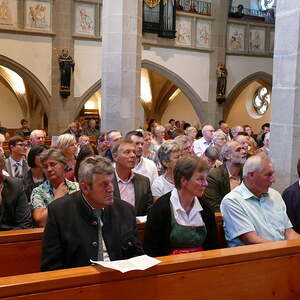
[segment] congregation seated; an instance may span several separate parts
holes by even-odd
[[[158,171],[156,166],[154,162],[151,160],[147,158],[143,157],[143,153],[144,139],[143,134],[141,131],[133,130],[135,131],[131,131],[126,134],[125,139],[128,139],[133,141],[136,147],[136,152],[135,150],[136,157],[136,161],[135,166],[133,170],[133,172],[146,176],[150,181],[150,187],[154,181],[158,176]]]
[[[300,233],[300,191],[299,178],[297,181],[285,189],[282,194],[282,197],[285,203],[287,211],[287,214],[293,226],[294,230],[298,233]],[[300,179],[300,159],[298,159],[297,166],[297,170],[298,176]]]
[[[31,196],[32,190],[44,182],[46,179],[44,175],[42,165],[41,166],[40,154],[46,149],[42,146],[33,146],[30,150],[28,154],[27,159],[28,165],[30,168],[25,175],[23,179],[23,183],[25,192],[28,200],[30,200]]]
[[[27,142],[23,137],[19,136],[15,136],[11,138],[10,138],[8,142],[8,145],[10,153],[9,157],[6,159],[5,164],[5,170],[8,172],[9,176],[15,177],[18,178],[23,178],[26,174],[29,168],[25,158],[26,157],[27,149],[28,147]]]
[[[81,135],[78,139],[78,154],[80,151],[81,147],[90,143],[90,137],[86,135]]]
[[[263,146],[256,151],[256,153],[261,153],[261,152],[265,154],[265,155],[269,155],[269,146],[270,136],[270,132],[267,132],[263,134],[262,137],[263,142]]]
[[[91,136],[98,137],[100,133],[99,131],[100,130],[96,128],[96,121],[94,119],[90,119],[88,123],[88,128],[82,131],[82,135],[83,134],[87,136]]]
[[[67,134],[60,135],[57,140],[56,147],[61,150],[62,150],[65,156],[66,160],[66,167],[65,171],[66,173],[72,170],[74,170],[76,162],[77,148],[77,143],[76,138],[72,135],[67,133]]]
[[[85,159],[81,164],[79,171],[79,175],[80,191],[65,196],[58,201],[51,203],[48,208],[48,218],[44,233],[43,241],[41,270],[44,271],[91,265],[90,259],[106,261],[113,260],[127,259],[131,257],[144,254],[142,248],[137,236],[137,230],[135,220],[135,213],[133,206],[121,200],[115,201],[113,194],[113,175],[114,171],[110,161],[102,156],[93,156]]]
[[[58,149],[50,148],[49,150],[45,150],[40,154],[40,158],[44,174],[47,180],[37,187],[33,189],[31,196],[31,203],[33,211],[32,210],[33,219],[37,226],[41,227],[45,226],[47,218],[48,212],[47,208],[50,203],[59,198],[67,194],[70,194],[78,190],[79,188],[78,184],[70,181],[65,178],[66,158],[63,152]]]
[[[173,172],[176,162],[180,158],[181,154],[181,150],[179,145],[176,141],[172,140],[168,140],[163,143],[159,149],[157,154],[161,164],[163,168],[163,174],[157,177],[154,181],[151,187],[152,196],[154,201],[155,201],[163,195],[168,193],[174,189],[174,179]]]
[[[8,130],[6,127],[1,126],[2,125],[0,120],[0,135],[1,134],[3,134],[7,140],[10,136]]]
[[[36,146],[44,146],[45,144],[45,142],[46,134],[44,130],[43,130],[36,129],[32,131],[30,135],[30,143],[31,147]]]
[[[32,221],[30,207],[27,200],[22,183],[20,179],[9,176],[4,176],[2,173],[5,163],[4,159],[0,155],[0,221],[0,231],[18,229],[24,229],[32,227]]]
[[[295,232],[286,212],[286,206],[280,194],[270,186],[275,182],[274,168],[270,158],[263,154],[249,157],[243,168],[243,182],[237,187],[224,197],[221,203],[221,212],[223,217],[225,234],[229,247],[252,244],[263,243],[300,238],[300,235]]]
[[[68,129],[63,133],[67,134],[70,134],[74,136],[76,138],[80,137],[81,133],[79,129],[79,127],[77,123],[75,122],[73,122],[69,124]]]
[[[0,157],[1,155],[4,159],[5,157],[5,152],[3,148],[3,144],[5,141],[5,137],[4,135],[0,133]]]
[[[21,128],[20,128],[15,131],[15,135],[18,136],[26,137],[30,136],[31,130],[30,130],[28,121],[24,119],[23,118],[20,122],[21,124]]]
[[[246,159],[246,152],[240,143],[233,141],[229,141],[222,147],[221,152],[221,156],[223,164],[216,168],[213,168],[209,173],[207,179],[208,185],[204,193],[204,198],[207,199],[212,206],[215,211],[220,211],[220,204],[224,196],[232,190],[241,183],[241,179],[242,167]]]
[[[105,157],[109,159],[113,162],[112,149],[117,142],[122,138],[122,134],[120,131],[114,130],[112,130],[108,132],[106,136],[108,144],[106,145],[108,149],[102,154]]]
[[[112,153],[115,164],[115,170],[113,182],[114,186],[114,200],[119,201],[123,200],[129,203],[135,208],[135,212],[137,216],[142,216],[146,215],[152,204],[152,196],[150,186],[150,182],[148,178],[142,175],[132,172],[135,166],[136,158],[136,153],[135,155],[136,148],[135,144],[130,140],[124,139],[117,142],[112,149]]]
[[[153,137],[151,143],[150,149],[156,153],[158,152],[158,150],[165,140],[165,128],[161,125],[156,125],[153,129]]]
[[[215,130],[213,126],[209,124],[207,124],[203,126],[202,130],[202,134],[203,136],[197,140],[194,141],[193,146],[193,150],[196,155],[196,156],[200,157],[206,149],[208,147],[212,145],[213,144],[212,139],[213,133],[214,135]]]
[[[230,141],[231,139],[231,130],[228,124],[223,120],[222,120],[217,124],[219,124],[219,128],[218,131],[223,131],[221,132],[225,133],[226,137],[226,141]]]
[[[185,135],[180,135],[174,138],[174,140],[178,143],[181,151],[181,156],[191,155],[195,155],[194,154],[192,146],[192,142],[193,140],[192,138]],[[189,128],[191,128],[190,126]]]
[[[76,182],[74,181],[78,182],[78,172],[81,162],[87,157],[95,155],[98,155],[98,151],[94,145],[90,144],[86,144],[81,147],[79,152],[76,158],[76,162],[74,170],[72,170],[68,172],[65,174],[65,178],[71,181]]]
[[[150,159],[150,160],[155,161],[156,157],[156,153],[151,148],[152,135],[151,132],[147,131],[143,131],[144,142],[143,149],[143,157]]]
[[[216,168],[222,165],[222,160],[220,156],[220,152],[219,149],[214,146],[209,146],[200,157],[207,161],[209,169],[210,170],[212,170],[214,168]]]
[[[172,254],[185,253],[217,248],[216,227],[214,213],[209,204],[201,197],[207,185],[206,177],[208,170],[208,166],[206,161],[200,158],[193,156],[187,156],[179,159],[176,163],[174,170],[174,175],[175,189],[159,198],[153,205],[148,215],[145,229],[144,244],[144,249],[145,253],[151,256],[162,256]]]
[[[195,127],[191,126],[190,126],[186,128],[185,131],[185,135],[190,138],[191,142],[194,142],[196,138],[197,133],[197,129]]]
[[[217,130],[216,133],[215,131],[212,137],[212,142],[213,146],[217,148],[220,152],[221,149],[225,144],[227,140],[226,138],[226,134],[222,131],[221,130]]]

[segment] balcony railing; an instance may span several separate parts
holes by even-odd
[[[235,7],[231,7],[229,14],[229,17],[234,18],[238,18],[247,20],[260,21],[268,23],[275,23],[275,13],[274,9],[269,9],[265,11],[252,9],[246,8]]]
[[[176,9],[179,10],[193,13],[197,13],[203,15],[211,15],[211,3],[203,1],[197,0],[177,0],[176,3]]]

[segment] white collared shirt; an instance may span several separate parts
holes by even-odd
[[[150,182],[150,185],[152,185],[154,181],[158,176],[158,171],[156,166],[154,162],[142,156],[139,162],[135,167],[133,170],[133,172],[140,174],[149,178]]]
[[[186,213],[180,202],[178,191],[175,187],[171,193],[170,202],[172,206],[174,215],[176,221],[179,225],[188,226],[193,226],[197,227],[205,225],[203,221],[202,217],[200,213],[203,209],[201,205],[196,197],[194,197],[194,203],[192,208],[189,214]]]
[[[135,195],[134,186],[132,180],[134,176],[134,173],[132,172],[130,177],[127,181],[123,181],[118,175],[116,170],[115,169],[115,173],[119,189],[121,198],[122,200],[127,202],[133,206],[135,206]]]
[[[192,148],[193,146],[193,150],[196,155],[196,156],[200,157],[205,151],[209,146],[213,145],[212,141],[206,141],[204,137],[201,138],[195,141],[194,142]]]

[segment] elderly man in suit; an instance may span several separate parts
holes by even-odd
[[[134,206],[135,210],[137,216],[142,216],[146,215],[148,211],[152,204],[152,195],[150,187],[150,183],[149,178],[139,174],[135,173],[132,171],[135,166],[136,162],[136,146],[134,142],[127,139],[123,139],[116,143],[112,149],[112,153],[115,163],[114,191],[114,198],[116,201],[123,200],[129,203]]]
[[[5,164],[4,160],[0,155],[0,221],[0,231],[8,230],[21,229],[32,228],[32,223],[31,212],[24,190],[21,180],[19,179],[3,175],[2,171]]]
[[[114,170],[111,163],[108,159],[101,156],[93,156],[85,159],[81,164],[79,170],[79,178],[80,191],[65,196],[52,202],[48,207],[48,217],[43,239],[42,258],[41,270],[44,271],[90,265],[90,259],[104,261],[126,259],[135,256],[144,254],[137,236],[137,232],[134,209],[131,205],[123,201],[114,201],[113,194],[113,176]]]
[[[5,163],[6,165],[5,169],[9,174],[11,177],[22,178],[24,177],[29,169],[28,165],[26,161],[26,156],[28,145],[26,141],[20,136],[15,136],[11,138],[10,138],[8,142],[8,146],[11,154],[10,154],[9,158],[7,158]]]
[[[207,177],[208,185],[204,193],[204,197],[210,202],[215,211],[220,211],[220,203],[224,196],[241,183],[241,177],[242,167],[246,160],[247,153],[241,144],[235,141],[229,141],[222,147],[221,152],[221,157],[224,163],[220,166],[211,170]]]

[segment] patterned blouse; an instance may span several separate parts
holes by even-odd
[[[48,206],[54,199],[54,195],[53,188],[48,180],[47,180],[37,187],[33,189],[31,196],[31,201],[32,209],[39,208],[44,208]],[[69,191],[68,194],[70,194],[79,190],[79,184],[75,182],[72,182],[66,179],[65,178],[65,182],[67,186]]]

